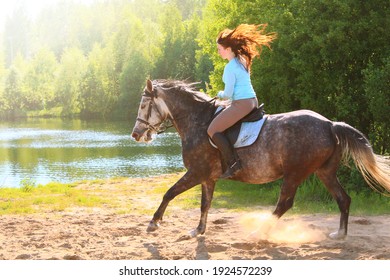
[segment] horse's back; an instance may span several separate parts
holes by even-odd
[[[248,166],[248,173],[245,175],[250,178],[250,181],[255,182],[258,177],[262,179],[257,183],[262,183],[280,178],[282,174],[286,174],[286,169],[296,169],[298,165],[303,168],[310,169],[318,167],[324,163],[332,154],[335,148],[335,140],[332,131],[332,122],[318,113],[308,110],[300,110],[286,113],[268,115],[267,119],[259,137],[253,146],[247,148],[241,149],[240,155]]]
[[[288,119],[291,120],[310,120],[312,121],[317,120],[326,122],[330,122],[330,120],[318,113],[310,110],[298,110],[284,113],[274,114],[270,114],[269,117],[282,120]]]
[[[296,149],[301,149],[301,147],[306,150],[311,149],[317,149],[323,147],[333,146],[334,142],[334,137],[332,131],[332,122],[323,116],[315,112],[308,110],[299,110],[286,113],[271,115],[268,118],[263,131],[265,135],[264,141],[280,142],[281,149],[287,150]]]

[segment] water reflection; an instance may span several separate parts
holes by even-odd
[[[175,132],[169,132],[159,135],[154,142],[148,144],[138,143],[131,139],[130,134],[131,127],[128,123],[120,122],[103,123],[99,122],[85,122],[77,120],[30,120],[20,122],[4,123],[0,125],[0,186],[10,186],[15,187],[20,186],[21,181],[25,179],[32,179],[38,184],[44,184],[51,181],[70,182],[86,179],[121,177],[132,177],[151,176],[183,170],[181,155],[180,139]]]

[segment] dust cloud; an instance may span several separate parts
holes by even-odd
[[[250,213],[243,216],[240,220],[240,224],[245,235],[248,239],[255,240],[264,240],[275,243],[288,243],[292,244],[311,243],[319,242],[327,238],[324,233],[298,218],[282,219],[284,218],[278,219],[269,212],[257,212],[255,213]]]

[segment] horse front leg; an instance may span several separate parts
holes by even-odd
[[[278,219],[280,218],[293,206],[294,200],[299,183],[298,182],[303,180],[288,180],[288,178],[285,178],[282,184],[280,193],[276,208],[273,213],[273,215],[277,217]]]
[[[199,184],[200,182],[198,178],[190,172],[188,172],[166,192],[160,205],[153,217],[148,226],[147,231],[150,232],[157,230],[159,226],[159,222],[161,221],[165,211],[170,201],[174,199],[178,195],[186,191]]]
[[[200,221],[198,227],[190,232],[190,236],[193,237],[204,234],[206,229],[207,220],[208,212],[210,208],[213,197],[215,186],[215,181],[211,180],[210,180],[203,183],[202,184],[202,191],[201,210],[201,214]]]

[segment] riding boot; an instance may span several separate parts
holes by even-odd
[[[218,148],[220,151],[223,159],[227,165],[227,170],[219,177],[222,179],[228,179],[234,176],[242,167],[236,151],[233,146],[230,142],[228,138],[222,133],[215,133],[212,138],[212,140]]]

